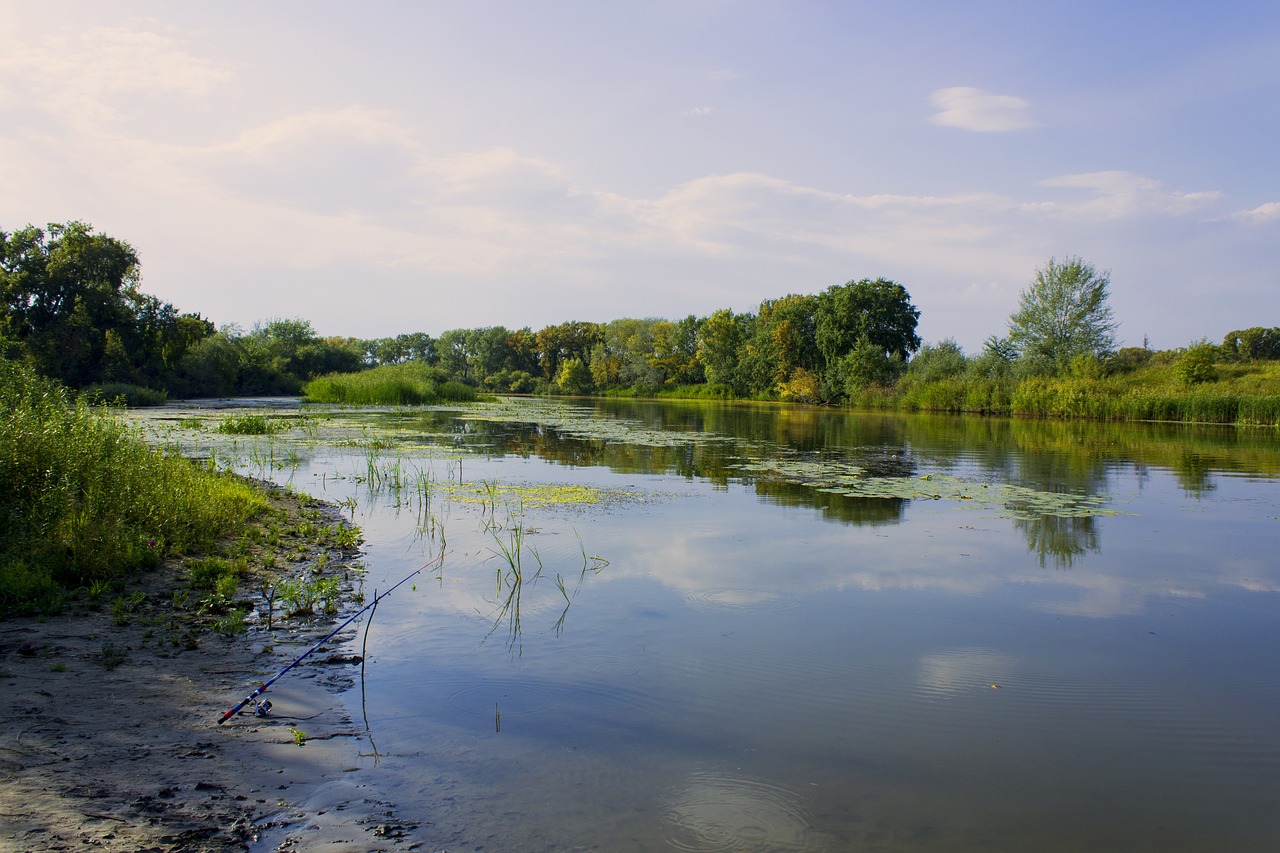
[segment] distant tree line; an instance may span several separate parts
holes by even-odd
[[[0,351],[71,387],[114,389],[131,385],[182,397],[297,393],[306,381],[320,375],[416,361],[435,366],[459,381],[494,392],[582,393],[616,391],[651,393],[678,388],[718,395],[835,403],[866,383],[892,381],[921,343],[915,331],[919,315],[903,286],[883,279],[854,281],[814,295],[791,295],[761,303],[758,312],[737,314],[725,308],[705,318],[616,320],[606,323],[569,321],[534,331],[493,326],[445,331],[436,338],[421,332],[371,340],[319,337],[305,319],[271,319],[246,332],[232,325],[219,329],[198,314],[186,313],[141,291],[138,256],[129,243],[98,233],[82,222],[70,222],[0,234]]]
[[[376,339],[319,337],[306,319],[270,319],[246,331],[233,325],[219,329],[196,313],[186,313],[141,291],[138,256],[130,244],[98,233],[79,221],[0,233],[0,353],[76,389],[151,391],[176,397],[295,394],[315,376],[414,362],[435,366],[447,377],[494,393],[659,394],[835,403],[863,399],[874,390],[946,381],[1016,381],[1030,377],[1096,378],[1141,367],[1153,356],[1147,346],[1116,349],[1115,322],[1108,304],[1110,278],[1079,258],[1048,261],[1022,295],[1005,336],[988,338],[980,352],[969,356],[950,338],[924,347],[916,331],[920,314],[903,285],[881,278],[850,281],[814,294],[793,294],[763,301],[753,313],[721,309],[705,317],[616,319],[605,323],[570,321],[536,330],[489,326],[445,331],[435,338],[423,331]],[[1229,333],[1220,347],[1201,341],[1182,354],[1188,383],[1212,379],[1216,362],[1280,359],[1280,328],[1257,327]]]

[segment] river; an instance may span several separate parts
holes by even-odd
[[[697,851],[953,850],[1268,850],[1280,835],[1280,436],[1274,430],[869,414],[819,408],[720,403],[508,399],[464,408],[352,410],[265,401],[166,407],[135,414],[159,439],[228,467],[340,503],[365,533],[366,591],[384,588],[444,552],[441,568],[381,602],[369,632],[364,682],[347,697],[367,733],[358,774],[395,802],[429,849]],[[245,409],[270,412],[287,429],[258,439],[214,432],[222,417]]]

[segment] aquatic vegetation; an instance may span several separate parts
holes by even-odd
[[[449,379],[446,371],[417,362],[394,365],[385,365],[357,373],[331,374],[314,379],[304,386],[303,393],[306,401],[346,405],[424,405],[445,402],[467,402],[476,400],[478,396],[474,388]]]
[[[215,428],[217,432],[233,435],[267,435],[287,429],[287,425],[275,421],[260,413],[232,415],[221,420]]]
[[[521,399],[476,404],[459,413],[462,420],[522,423],[533,423],[556,430],[564,435],[582,439],[620,443],[648,447],[674,447],[732,442],[731,438],[703,430],[698,431],[650,428],[638,420],[602,417],[588,410],[552,401]]]
[[[278,596],[287,616],[302,616],[314,614],[317,608],[329,615],[336,613],[341,599],[341,591],[339,579],[332,577],[316,577],[304,576],[296,578],[286,578],[276,584],[270,596],[272,603]]]
[[[1046,516],[1077,517],[1120,514],[1108,507],[1109,499],[1104,496],[1044,491],[1013,484],[975,481],[947,474],[933,473],[915,477],[868,476],[861,467],[830,461],[809,461],[777,459],[744,463],[737,470],[751,476],[762,476],[811,487],[818,491],[852,497],[916,500],[946,500],[991,510],[1006,517],[1024,519]]]
[[[456,503],[481,505],[482,510],[492,515],[494,508],[502,504],[517,504],[527,509],[539,509],[623,502],[637,500],[642,494],[633,490],[607,489],[590,485],[555,483],[503,483],[483,481],[479,483],[450,483],[439,486],[437,490]]]

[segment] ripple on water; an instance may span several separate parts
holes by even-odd
[[[792,608],[798,605],[794,595],[784,590],[744,588],[722,588],[696,591],[687,595],[687,600],[696,605],[707,608],[758,611],[779,610]]]
[[[728,774],[697,770],[686,782],[668,793],[663,810],[664,831],[668,842],[676,849],[692,853],[748,851],[803,851],[814,849],[814,834],[811,820],[797,795],[781,787]]]

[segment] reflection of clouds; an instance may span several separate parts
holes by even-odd
[[[984,687],[1007,680],[1017,668],[1017,658],[1013,655],[976,648],[960,648],[920,656],[918,682],[921,689],[930,694],[950,695],[977,687]]]
[[[1168,594],[1166,590],[1154,587],[1144,588],[1119,577],[1093,574],[1083,574],[1078,576],[1073,574],[1065,579],[1065,586],[1079,593],[1079,597],[1073,600],[1058,599],[1037,601],[1031,606],[1044,612],[1075,616],[1105,618],[1141,612],[1145,608],[1148,598],[1154,595]]]

